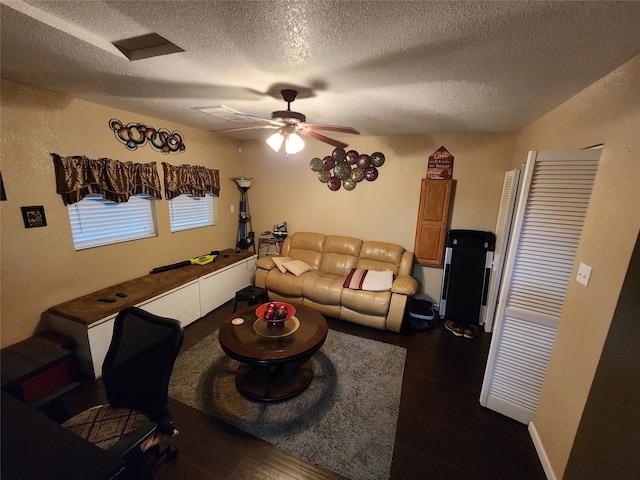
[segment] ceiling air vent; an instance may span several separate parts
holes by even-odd
[[[156,33],[151,33],[145,35],[113,42],[113,45],[119,50],[131,61],[143,59],[158,56],[166,55],[186,51]]]
[[[238,111],[220,104],[219,106],[201,107],[194,107],[194,109],[219,118],[232,123],[244,124],[253,123],[264,123],[257,120]]]

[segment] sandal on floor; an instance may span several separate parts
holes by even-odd
[[[463,336],[465,329],[464,325],[457,322],[454,322],[450,320],[446,320],[444,323],[446,329],[450,331],[456,336]]]
[[[467,325],[464,329],[463,334],[465,338],[472,339],[477,337],[480,333],[480,328],[476,325]]]

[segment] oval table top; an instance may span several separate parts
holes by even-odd
[[[280,363],[289,363],[299,358],[307,357],[320,348],[326,339],[328,328],[326,320],[322,314],[312,309],[299,304],[294,304],[296,311],[295,315],[286,321],[282,329],[266,329],[264,320],[258,318],[255,312],[259,305],[249,306],[233,314],[219,329],[219,337],[220,345],[227,355],[241,362],[256,365],[276,365]]]

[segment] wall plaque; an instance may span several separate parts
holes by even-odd
[[[442,146],[432,154],[428,159],[427,179],[435,180],[447,180],[452,178],[454,157],[448,152],[444,146]]]

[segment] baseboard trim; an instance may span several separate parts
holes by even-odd
[[[548,480],[558,480],[554,472],[549,459],[546,452],[533,421],[528,423],[528,429],[533,442],[540,461],[542,465],[543,469]]]

